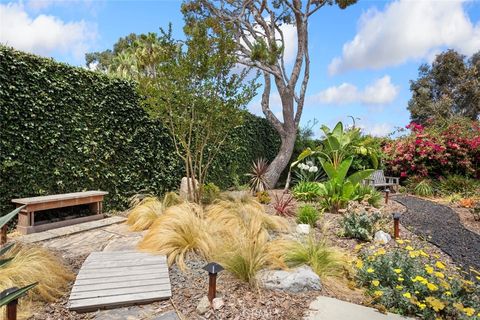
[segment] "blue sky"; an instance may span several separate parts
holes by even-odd
[[[468,56],[480,49],[480,1],[427,0],[414,1],[398,0],[394,1],[362,1],[343,10],[333,7],[322,8],[310,21],[310,43],[311,73],[302,123],[315,118],[322,124],[333,125],[339,120],[349,121],[348,116],[359,118],[358,123],[367,132],[377,135],[383,135],[393,131],[395,127],[404,127],[409,121],[407,103],[410,98],[409,80],[417,78],[419,64],[432,61],[436,54],[447,48],[453,48]],[[159,27],[167,27],[169,22],[173,23],[175,37],[182,38],[183,21],[180,9],[181,1],[106,1],[84,0],[58,1],[42,0],[0,1],[0,41],[22,50],[32,52],[74,65],[84,65],[83,53],[111,48],[118,38],[133,32],[138,33],[158,31]],[[288,41],[286,51],[287,59],[295,50],[295,29],[290,26],[284,26]],[[273,112],[279,113],[278,95],[273,92],[271,101]],[[252,112],[259,114],[259,95],[248,106]]]

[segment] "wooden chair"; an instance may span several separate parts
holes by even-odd
[[[364,180],[364,184],[372,186],[376,188],[384,188],[391,187],[396,191],[398,190],[399,184],[399,177],[393,177],[385,176],[383,170],[375,170],[370,177]]]

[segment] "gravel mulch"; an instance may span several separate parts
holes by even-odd
[[[401,223],[405,226],[412,228],[412,231],[423,237],[440,248],[459,264],[465,268],[472,267],[480,270],[480,235],[464,228],[457,214],[451,208],[425,200],[410,196],[399,195],[393,198],[408,209],[403,213]]]

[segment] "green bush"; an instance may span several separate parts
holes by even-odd
[[[436,258],[432,257],[424,251],[413,247],[407,243],[403,246],[403,241],[399,240],[402,246],[387,248],[370,249],[362,251],[356,265],[358,269],[356,276],[357,283],[367,289],[367,293],[374,297],[374,303],[382,306],[390,311],[404,315],[411,315],[423,319],[478,319],[480,307],[480,282],[476,280],[472,281],[461,277],[455,270],[449,270],[447,266]]]
[[[301,181],[293,187],[292,192],[293,196],[298,200],[305,201],[312,201],[317,199],[320,195],[321,190],[320,187],[319,183],[315,182],[303,181]]]
[[[376,188],[366,185],[359,184],[355,192],[359,202],[363,201],[367,201],[370,205],[376,208],[379,208],[383,197],[382,195]]]
[[[429,197],[433,195],[435,193],[434,192],[431,180],[427,179],[425,179],[421,181],[413,188],[415,194],[421,196],[425,197]]]
[[[297,216],[297,222],[303,224],[308,224],[312,226],[313,228],[316,224],[316,223],[320,216],[320,214],[318,210],[312,206],[308,205],[304,205],[298,209]]]
[[[358,239],[364,241],[371,241],[375,228],[376,223],[379,221],[380,217],[378,214],[372,214],[370,215],[365,212],[360,214],[352,212],[345,215],[340,223],[342,230],[342,235],[345,237]]]
[[[105,204],[106,209],[121,209],[126,207],[129,197],[138,192],[160,194],[178,188],[183,172],[183,167],[175,152],[171,138],[160,122],[152,120],[140,106],[134,83],[124,81],[15,50],[4,46],[0,46],[0,151],[0,212],[7,212],[11,209],[10,200],[14,198],[80,191],[91,189],[109,191]],[[245,183],[248,179],[245,175],[254,159],[263,156],[269,161],[275,156],[279,145],[279,137],[266,120],[245,112],[244,123],[228,136],[225,147],[211,165],[210,173],[207,179],[224,189],[238,183]]]
[[[216,185],[211,182],[207,184],[206,183],[203,187],[202,198],[202,203],[205,204],[211,204],[215,199],[219,198],[221,189]]]
[[[465,197],[477,194],[480,194],[480,185],[479,181],[474,179],[458,175],[451,175],[438,181],[438,187],[440,194],[445,195],[449,195],[457,193]]]

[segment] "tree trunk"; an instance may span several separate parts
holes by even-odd
[[[270,163],[269,168],[266,174],[266,178],[268,183],[269,188],[274,188],[278,181],[282,173],[288,164],[291,158],[293,151],[296,138],[296,131],[292,132],[287,132],[285,136],[281,136],[281,145],[279,150],[274,160]]]

